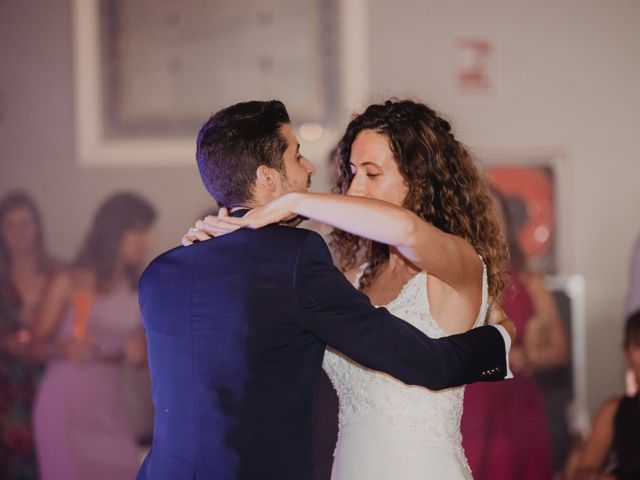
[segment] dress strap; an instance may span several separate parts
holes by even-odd
[[[359,289],[360,285],[360,281],[369,262],[365,262],[358,267],[355,278],[354,277],[353,284],[354,286]]]
[[[482,262],[483,267],[482,290],[482,296],[480,310],[474,326],[475,327],[483,325],[485,322],[488,309],[488,274],[487,267],[481,256],[479,256]]]

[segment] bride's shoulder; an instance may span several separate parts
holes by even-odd
[[[357,264],[342,271],[342,272],[349,282],[357,286],[362,276],[367,265],[365,261],[364,263]]]
[[[361,275],[362,271],[362,270],[361,266],[354,266],[343,272],[343,273],[347,279],[350,283],[355,284]]]

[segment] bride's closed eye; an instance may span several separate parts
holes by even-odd
[[[376,171],[366,172],[365,170],[364,174],[369,178],[374,178],[380,176],[380,173],[374,172]],[[354,177],[357,175],[357,171],[355,166],[351,166],[351,173]]]

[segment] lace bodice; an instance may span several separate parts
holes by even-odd
[[[365,368],[334,350],[327,348],[322,366],[330,378],[339,397],[339,418],[341,426],[352,416],[373,414],[384,417],[390,428],[400,428],[406,455],[419,454],[423,449],[433,447],[449,450],[466,463],[461,444],[460,422],[463,404],[464,386],[440,391],[433,391],[423,387],[407,385],[386,374]],[[431,316],[427,292],[427,272],[420,272],[406,283],[397,297],[385,306],[394,315],[410,323],[432,338],[447,336]],[[485,266],[483,276],[483,288],[481,308],[475,326],[483,324],[487,310],[487,279]],[[364,269],[363,265],[355,281],[356,287]]]

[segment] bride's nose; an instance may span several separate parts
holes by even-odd
[[[359,180],[357,175],[353,178],[347,193],[348,195],[355,196],[366,196],[366,193],[364,187],[363,182]]]

